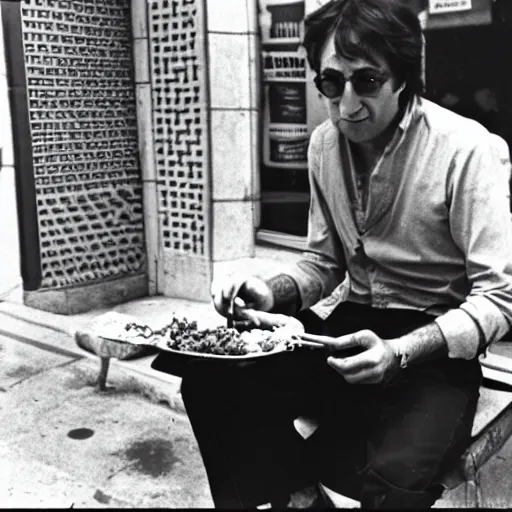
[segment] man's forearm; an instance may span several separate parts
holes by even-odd
[[[399,338],[389,341],[400,359],[402,366],[416,363],[442,357],[447,357],[448,349],[445,339],[437,323],[432,322],[409,333]]]
[[[286,274],[280,274],[266,281],[267,284],[273,292],[274,304],[271,311],[277,313],[293,315],[299,311],[301,303],[299,289],[294,279]]]

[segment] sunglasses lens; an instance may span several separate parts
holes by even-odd
[[[380,90],[383,84],[388,78],[374,73],[363,72],[359,75],[356,71],[350,80],[353,86],[354,92],[360,96],[375,96]],[[343,95],[345,88],[346,80],[342,73],[329,72],[315,77],[315,84],[321,93],[328,98],[337,98]]]
[[[338,97],[342,95],[344,90],[345,82],[342,78],[337,80],[333,77],[322,77],[319,83],[319,89],[322,94],[329,98],[334,98]]]
[[[355,91],[358,95],[363,96],[370,96],[374,95],[379,92],[379,91],[382,86],[383,82],[372,77],[363,76],[359,77],[355,76],[352,80],[352,83]]]

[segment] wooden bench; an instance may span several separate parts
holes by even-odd
[[[481,387],[479,400],[470,443],[457,465],[449,470],[441,479],[441,484],[445,491],[438,501],[442,503],[446,497],[447,493],[463,485],[464,489],[462,501],[459,495],[457,506],[463,506],[467,508],[480,508],[484,503],[481,486],[479,484],[479,472],[491,458],[499,452],[508,439],[512,437],[512,373],[510,373],[510,382],[504,381],[511,385],[489,387],[487,382]],[[295,426],[298,432],[306,439],[318,426],[316,422],[310,418],[301,417],[295,420]],[[336,505],[343,507],[349,506],[345,497],[332,490],[327,488],[326,491]],[[487,377],[485,363],[483,363],[484,377]],[[512,353],[512,341],[509,346]],[[490,365],[492,369],[492,356]],[[357,503],[352,500],[347,501]]]

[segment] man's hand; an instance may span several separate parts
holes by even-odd
[[[242,313],[246,309],[252,309],[264,311],[269,311],[274,305],[273,293],[265,281],[257,277],[236,276],[228,280],[216,280],[212,283],[211,290],[212,299],[216,310],[223,316],[227,316],[230,303],[234,299],[235,311],[235,317],[242,318],[246,316]]]
[[[400,364],[399,360],[388,341],[382,339],[373,332],[369,330],[363,330],[352,334],[343,336],[333,339],[332,350],[336,351],[356,346],[361,347],[364,351],[356,355],[348,357],[339,357],[335,355],[331,356],[327,359],[328,364],[343,376],[347,382],[354,384],[373,384],[387,382],[399,370]]]

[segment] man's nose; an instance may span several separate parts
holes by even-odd
[[[348,118],[359,110],[361,106],[360,97],[354,90],[351,82],[347,81],[345,85],[344,91],[339,103],[339,108],[340,116],[344,118]]]

